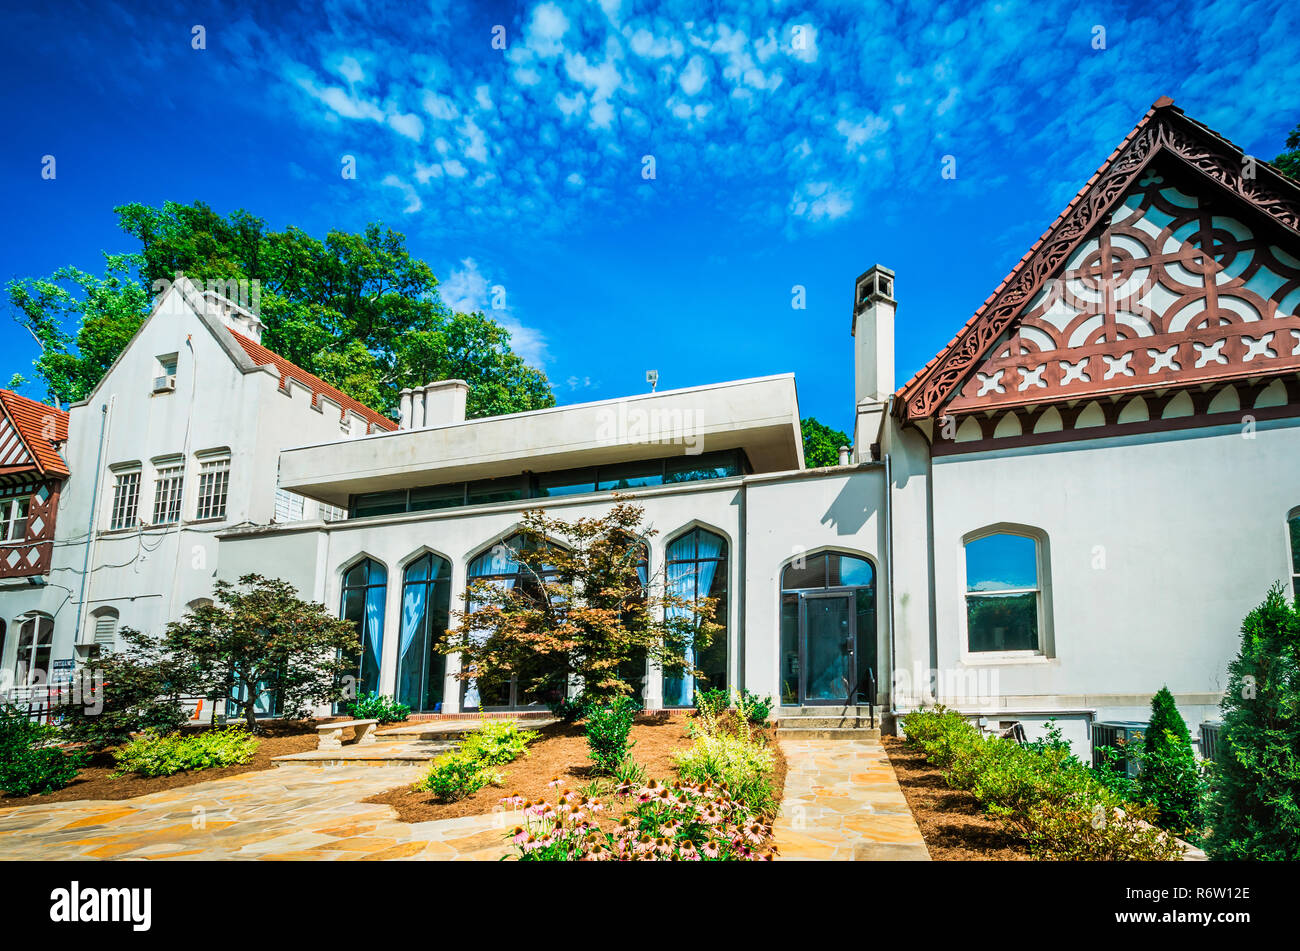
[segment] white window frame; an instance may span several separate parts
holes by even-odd
[[[142,478],[142,468],[139,463],[110,470],[113,477],[113,491],[109,501],[109,530],[135,529],[139,524],[140,487]],[[123,489],[129,482],[133,482],[133,490],[128,495],[124,495]]]
[[[154,494],[151,524],[158,526],[178,524],[182,520],[185,474],[185,464],[183,458],[171,457],[154,463]]]
[[[965,666],[980,666],[1047,662],[1055,658],[1050,566],[1048,536],[1043,530],[1023,524],[997,523],[969,532],[961,537],[956,575],[961,663]],[[989,595],[1002,595],[1036,593],[1038,648],[1031,650],[989,651],[971,651],[968,606],[966,548],[971,543],[990,536],[1004,534],[1028,538],[1034,542],[1037,586],[1032,588],[1000,589]]]
[[[1300,506],[1292,508],[1288,513],[1284,525],[1284,532],[1287,572],[1291,580],[1292,601],[1300,595],[1300,572],[1296,571],[1294,559],[1295,555],[1292,546],[1290,523],[1294,518],[1300,518]]]
[[[305,509],[305,497],[282,488],[276,487],[273,521],[279,523],[298,521],[303,520]]]
[[[227,518],[231,464],[231,456],[229,452],[198,457],[198,484],[196,496],[195,519],[200,521],[219,520]]]
[[[26,538],[32,495],[28,494],[7,497],[0,500],[0,542],[22,543]]]

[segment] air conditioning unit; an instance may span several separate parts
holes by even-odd
[[[1206,721],[1201,723],[1199,727],[1200,741],[1200,752],[1203,759],[1209,761],[1215,760],[1220,742],[1222,730],[1224,725],[1222,721]]]
[[[174,391],[176,378],[175,374],[158,376],[154,379],[153,388],[154,393]]]
[[[1137,778],[1139,771],[1139,764],[1136,758],[1125,752],[1127,746],[1144,743],[1144,735],[1148,725],[1145,721],[1105,721],[1096,723],[1092,726],[1092,750],[1094,767],[1101,767],[1104,763],[1103,749],[1110,748],[1120,750],[1123,755],[1122,763],[1125,775],[1131,778]]]

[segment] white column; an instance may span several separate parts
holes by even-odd
[[[402,583],[402,570],[397,564],[391,564],[388,569],[381,650],[381,665],[379,681],[379,692],[390,697],[394,696],[396,681],[396,665],[400,640]]]
[[[442,709],[444,713],[460,713],[461,680],[457,676],[461,669],[461,654],[448,654],[444,685],[444,699]],[[463,561],[455,559],[452,563],[451,584],[451,610],[464,609],[465,605],[463,596],[467,585],[467,570]]]
[[[648,581],[654,595],[662,595],[664,588],[665,547],[657,538],[650,541],[650,559],[648,569]],[[664,673],[662,667],[652,660],[649,665],[644,702],[646,710],[663,710],[663,685]],[[657,620],[663,620],[664,613],[662,605],[655,610]]]

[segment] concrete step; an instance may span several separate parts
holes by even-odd
[[[406,722],[378,729],[375,734],[377,742],[382,743],[456,739],[483,726],[484,720],[450,720],[415,722]],[[521,730],[536,729],[556,722],[555,718],[543,718],[525,717],[514,721]],[[503,722],[503,720],[491,719],[489,723]]]
[[[373,743],[364,745],[346,744],[340,749],[328,750],[314,750],[274,757],[272,761],[278,768],[308,766],[313,767],[352,766],[385,767],[417,765],[426,764],[439,755],[455,748],[456,742],[447,740],[433,741],[416,740],[407,742]]]
[[[867,717],[872,709],[867,705],[828,704],[824,705],[785,706],[779,707],[774,715],[780,718],[808,716],[824,717],[829,716],[854,716]],[[881,707],[877,705],[874,710],[879,717]]]
[[[863,728],[876,728],[880,725],[878,718],[873,722],[868,716],[851,716],[847,717],[831,716],[796,716],[792,717],[783,717],[777,722],[780,728],[852,729]]]
[[[880,739],[880,729],[853,727],[849,728],[789,727],[781,724],[776,731],[777,737],[794,740],[803,739],[848,740],[859,740]]]

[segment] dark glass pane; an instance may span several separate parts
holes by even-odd
[[[784,569],[782,583],[782,590],[821,589],[825,586],[827,564],[827,555],[822,553],[796,560]]]
[[[783,594],[781,600],[780,633],[781,639],[780,684],[782,704],[797,704],[799,684],[799,607],[797,594]]]
[[[828,556],[828,584],[832,587],[866,587],[874,584],[874,569],[870,562],[864,559],[849,555],[836,553]]]
[[[967,595],[969,647],[971,652],[993,651],[1038,650],[1038,628],[1037,593],[1014,594]]]
[[[354,517],[367,517],[405,512],[407,507],[407,493],[405,489],[372,493],[355,496]]]
[[[525,480],[520,476],[496,479],[480,480],[468,484],[467,499],[469,505],[482,504],[523,499],[528,495]]]
[[[1026,536],[1009,534],[995,534],[976,539],[966,544],[967,591],[975,592],[1038,587],[1036,548],[1035,539]]]
[[[1300,574],[1300,514],[1292,517],[1288,520],[1290,535],[1290,540],[1294,574]]]
[[[876,672],[877,650],[877,633],[874,588],[860,588],[855,593],[857,617],[856,625],[857,674],[860,690],[867,690],[866,677],[867,671]]]
[[[596,488],[596,469],[578,469],[549,473],[541,473],[536,478],[539,497],[554,497],[595,492]]]
[[[410,491],[410,511],[425,511],[465,505],[465,490],[464,483],[456,483],[448,485],[416,488]]]
[[[666,460],[664,482],[668,484],[729,477],[742,474],[736,451],[725,451],[694,456],[673,457]]]
[[[618,490],[663,484],[663,460],[650,460],[602,466],[598,468],[598,490],[605,491]]]

